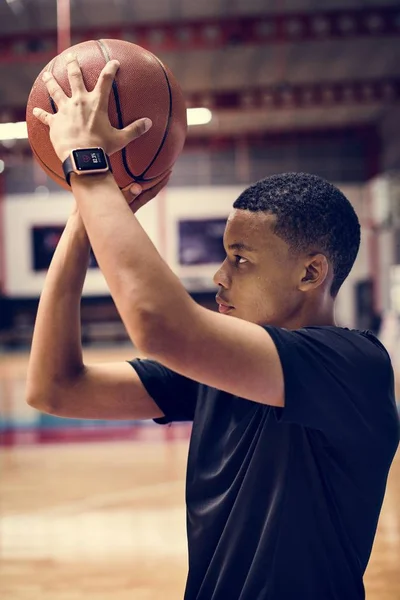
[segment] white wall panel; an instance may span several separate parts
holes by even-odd
[[[179,264],[178,224],[180,219],[227,218],[234,201],[244,188],[238,186],[220,187],[187,187],[171,188],[165,191],[163,195],[139,210],[138,218],[163,257],[190,291],[214,290],[212,278],[219,264],[184,266]],[[45,272],[35,272],[32,267],[31,228],[36,225],[65,225],[72,206],[72,197],[67,193],[58,193],[47,198],[36,195],[26,195],[7,197],[4,203],[4,214],[5,264],[6,268],[5,289],[7,295],[13,297],[36,297],[40,294],[44,284]],[[337,304],[337,317],[340,324],[354,325],[354,283],[367,277],[369,272],[368,255],[368,231],[364,232],[359,256],[353,269],[339,296]],[[109,292],[104,278],[99,269],[89,269],[83,293],[89,296],[107,295]],[[363,188],[359,186],[343,186],[342,189],[352,203],[359,214],[363,214]]]

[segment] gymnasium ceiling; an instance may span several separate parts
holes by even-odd
[[[189,106],[211,106],[214,117],[210,124],[191,128],[190,136],[226,135],[231,136],[255,132],[308,130],[378,125],[400,98],[400,0],[71,0],[72,43],[85,39],[119,37],[140,43],[156,54],[173,70],[187,97]],[[56,0],[0,0],[0,121],[21,120],[30,88],[39,71],[56,52],[57,27]]]

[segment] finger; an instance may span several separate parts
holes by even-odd
[[[113,60],[106,63],[100,74],[96,85],[93,91],[99,95],[99,107],[107,111],[108,109],[109,98],[114,80],[120,64],[117,60]]]
[[[50,125],[51,118],[54,116],[40,108],[34,108],[33,111],[33,115],[40,121],[44,124],[48,126]]]
[[[67,56],[67,72],[72,94],[82,93],[86,91],[86,88],[83,79],[81,69],[78,62],[76,55],[69,53]]]
[[[122,190],[122,192],[126,200],[129,205],[142,193],[142,189],[140,185],[136,183],[135,183],[129,187]]]
[[[152,121],[148,118],[141,118],[121,130],[119,134],[123,141],[123,147],[127,146],[129,143],[138,138],[148,131],[152,126]]]
[[[134,211],[138,210],[140,208],[156,197],[164,187],[168,184],[172,171],[171,169],[161,181],[151,188],[143,192],[138,196],[136,197],[129,203]]]
[[[54,77],[49,71],[45,71],[42,76],[42,80],[43,80],[50,96],[54,101],[58,107],[68,98]]]

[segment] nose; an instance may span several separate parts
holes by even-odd
[[[227,261],[225,258],[225,260],[215,274],[213,278],[214,283],[218,286],[222,286],[223,288],[228,289],[230,284],[230,278],[228,273],[227,264],[226,265]]]

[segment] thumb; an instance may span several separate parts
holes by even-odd
[[[136,198],[142,193],[142,189],[140,185],[136,183],[134,183],[127,187],[122,190],[121,190],[128,204],[131,205]]]
[[[132,141],[138,138],[148,131],[152,127],[152,123],[151,119],[147,118],[142,118],[135,121],[120,131],[123,136],[125,142],[125,146],[129,144]]]

